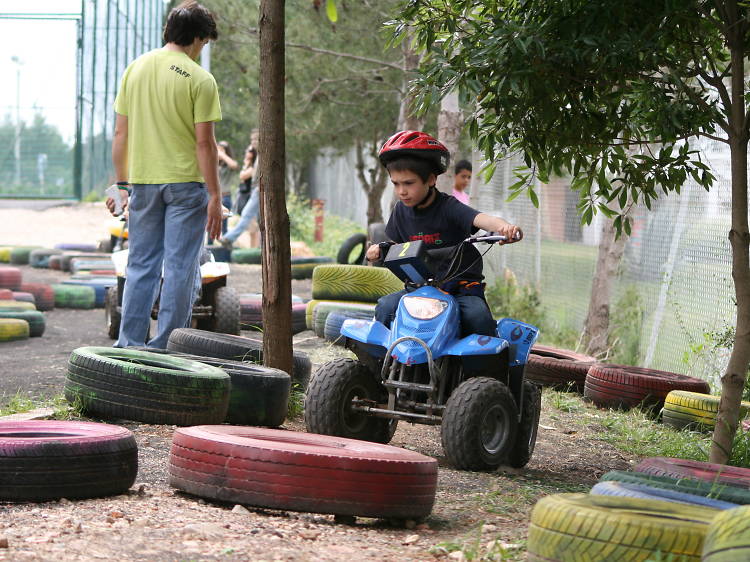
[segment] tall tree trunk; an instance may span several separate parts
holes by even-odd
[[[420,54],[411,47],[412,43],[411,36],[407,36],[402,43],[403,54],[404,82],[398,125],[398,130],[421,130],[424,125],[424,120],[416,115],[414,109],[414,95],[410,92],[410,88],[409,84],[420,64]]]
[[[747,163],[748,138],[745,126],[744,42],[747,25],[740,17],[739,8],[736,1],[726,2],[728,40],[731,56],[731,108],[728,112],[730,132],[729,136],[731,161],[731,189],[732,193],[730,243],[732,250],[732,274],[735,290],[737,309],[735,341],[726,371],[722,378],[721,398],[709,458],[710,462],[724,464],[729,460],[740,414],[740,405],[750,359],[750,234],[748,230]]]
[[[445,96],[441,102],[441,108],[437,118],[438,136],[438,140],[444,144],[448,149],[451,155],[451,162],[446,173],[439,176],[436,186],[441,191],[449,194],[452,193],[454,182],[454,166],[457,156],[461,132],[463,122],[458,102],[458,94],[454,91]]]
[[[385,169],[378,162],[374,167],[369,169],[365,173],[365,157],[368,155],[365,143],[358,139],[355,144],[357,176],[364,191],[367,197],[367,225],[375,223],[383,222],[382,209],[381,204],[382,196],[386,186],[386,178]],[[374,157],[377,150],[376,145],[373,151],[369,155]]]
[[[261,200],[262,270],[264,336],[263,340],[264,364],[291,373],[293,365],[291,315],[291,284],[289,218],[286,210],[285,187],[284,86],[285,72],[284,49],[284,0],[261,0],[259,19],[260,70],[259,83],[259,99],[260,144],[262,148],[259,183]]]
[[[585,352],[591,355],[599,357],[604,355],[608,348],[608,341],[611,295],[618,268],[624,252],[626,238],[624,234],[616,240],[616,230],[614,226],[614,220],[608,218],[603,221],[599,245],[597,262],[591,290],[587,317],[585,321],[582,339],[585,346]]]

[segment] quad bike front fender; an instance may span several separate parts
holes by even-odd
[[[391,331],[378,321],[373,320],[353,319],[348,319],[343,322],[340,332],[345,337],[350,338],[364,344],[374,345],[386,348],[390,339]]]
[[[483,335],[472,334],[454,343],[444,350],[443,355],[462,356],[489,355],[498,354],[509,347],[508,342],[499,338]]]

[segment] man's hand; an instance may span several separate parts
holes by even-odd
[[[113,216],[121,216],[119,215],[115,215],[115,202],[113,198],[110,197],[106,199],[105,204],[109,211]],[[121,197],[122,204],[123,208],[123,215],[127,209],[129,198],[127,191],[122,190]]]
[[[378,244],[374,244],[369,247],[366,253],[366,259],[371,262],[379,260],[381,255],[381,250]]]
[[[222,206],[220,198],[211,196],[209,199],[207,210],[208,217],[206,230],[210,238],[215,239],[219,239],[221,235],[222,221]]]

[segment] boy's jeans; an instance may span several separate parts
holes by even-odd
[[[196,278],[199,274],[199,257],[203,246],[207,217],[208,194],[205,185],[197,182],[165,184],[134,184],[129,202],[128,241],[129,253],[123,301],[120,334],[114,347],[143,346],[149,329],[151,309],[159,293],[163,268],[163,283],[161,287],[157,333],[147,344],[150,348],[166,348],[168,337],[174,329],[189,326],[194,299]]]

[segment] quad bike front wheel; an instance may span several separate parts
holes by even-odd
[[[305,424],[308,432],[369,441],[386,444],[390,442],[397,427],[397,420],[375,417],[352,409],[352,400],[356,398],[378,402],[385,399],[385,391],[371,372],[361,363],[352,359],[336,359],[321,366],[310,381],[306,394],[305,405]]]
[[[508,464],[515,468],[523,468],[530,460],[534,450],[536,442],[541,408],[541,390],[537,385],[529,381],[524,381],[523,392],[523,408],[519,425],[515,444],[510,453],[508,460]]]
[[[117,310],[118,304],[118,291],[116,286],[110,288],[106,291],[105,306],[105,316],[108,336],[115,341],[119,337],[119,333],[121,320],[121,313]]]
[[[461,383],[451,395],[446,405],[441,428],[441,438],[444,451],[449,462],[457,468],[465,470],[494,470],[507,461],[515,445],[518,428],[518,411],[514,400],[508,388],[498,380],[486,377],[475,377]]]

